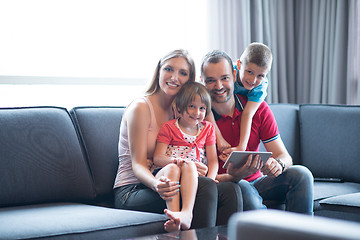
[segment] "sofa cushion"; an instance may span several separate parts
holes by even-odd
[[[299,116],[300,120],[300,127],[302,164],[308,167],[312,172],[315,177],[326,177],[339,178],[347,181],[360,183],[360,174],[358,174],[358,168],[353,166],[358,166],[360,161],[360,151],[358,138],[360,135],[360,126],[359,122],[360,116],[360,106],[330,105],[320,104],[322,105],[306,104],[300,106]]]
[[[94,182],[96,193],[99,195],[105,195],[112,194],[113,186],[118,166],[118,143],[121,120],[125,107],[76,107],[69,111],[73,119],[83,141],[85,150],[87,153],[87,157]]]
[[[294,164],[300,164],[300,143],[299,122],[298,117],[299,105],[295,104],[270,104],[270,107],[276,119],[278,126],[281,138],[283,141],[290,155],[292,156]]]
[[[360,212],[360,191],[356,193],[346,194],[327,198],[320,201],[320,204],[333,205],[343,206],[354,207],[359,208],[359,211],[357,212]]]
[[[333,183],[329,182],[316,182],[315,180],[314,187],[314,200],[317,201],[327,198],[342,195],[360,192],[360,184],[358,183],[346,182]],[[360,203],[360,198],[358,199],[359,203]]]
[[[26,108],[4,108],[0,109],[0,124],[1,128],[0,135],[0,206],[18,205],[54,201],[70,201],[87,200],[95,197],[95,195],[89,170],[82,152],[77,134],[67,110],[63,108],[53,107],[28,107]]]
[[[56,204],[44,204],[4,208],[0,208],[0,239],[32,239],[36,238],[57,239],[119,239],[160,233],[164,231],[164,223],[166,219],[165,215],[125,210],[114,209],[96,206],[82,204],[64,203],[58,203]]]

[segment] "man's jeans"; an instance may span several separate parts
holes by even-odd
[[[244,211],[248,210],[263,209],[267,207],[263,204],[263,200],[278,201],[280,204],[285,203],[287,212],[288,211],[313,215],[313,177],[311,172],[306,167],[298,165],[290,167],[283,173],[277,177],[273,177],[263,176],[249,183],[245,180],[241,180],[239,183],[243,196],[243,205]]]

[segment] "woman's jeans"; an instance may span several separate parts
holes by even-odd
[[[236,212],[242,211],[243,207],[242,195],[241,190],[238,184],[230,182],[218,183],[217,185],[212,179],[205,177],[198,177],[198,186],[193,213],[193,218],[191,228],[197,228],[212,227],[216,225],[222,225],[227,223],[231,215]],[[132,184],[114,189],[115,199],[115,208],[141,211],[157,213],[163,213],[166,206],[165,201],[160,197],[158,193],[149,188],[144,185],[139,183],[140,184]]]
[[[313,177],[311,172],[304,166],[297,165],[290,167],[283,173],[277,177],[273,177],[263,176],[249,183],[245,180],[241,180],[239,183],[243,197],[243,205],[244,211],[248,210],[263,209],[267,207],[263,204],[263,200],[269,200],[281,203],[285,203],[286,209],[288,211],[313,215]]]

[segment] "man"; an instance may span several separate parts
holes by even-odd
[[[222,168],[223,160],[219,160],[219,173],[216,179],[221,182],[236,181],[240,185],[243,196],[244,210],[249,210],[267,208],[263,204],[263,200],[270,200],[285,203],[287,211],[303,213],[313,215],[313,177],[310,171],[304,166],[293,166],[291,157],[287,151],[280,137],[277,125],[274,116],[266,102],[262,102],[259,107],[252,120],[252,124],[250,136],[247,147],[247,151],[258,151],[260,142],[263,141],[266,150],[273,153],[271,158],[264,165],[258,155],[254,157],[254,160],[251,155],[244,166],[235,169],[230,162],[228,170]],[[219,51],[212,51],[204,57],[201,67],[201,77],[212,98],[212,108],[217,126],[225,140],[233,147],[238,146],[242,111],[247,102],[247,97],[239,94],[234,94],[234,87],[236,72],[233,68],[233,63],[231,59],[225,52]]]

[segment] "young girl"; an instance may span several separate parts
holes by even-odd
[[[161,167],[171,165],[175,166],[174,171],[168,174],[177,175],[180,182],[180,192],[169,201],[167,201],[168,209],[164,210],[167,215],[172,217],[172,221],[168,221],[165,225],[166,229],[179,230],[179,226],[184,229],[192,221],[192,209],[180,208],[180,195],[184,199],[183,191],[188,191],[197,185],[198,174],[196,164],[202,162],[208,166],[207,176],[215,181],[218,169],[218,163],[216,151],[216,146],[215,131],[213,126],[210,122],[204,121],[205,116],[210,113],[211,105],[211,98],[206,88],[202,84],[195,82],[187,82],[181,89],[175,99],[176,107],[179,114],[179,118],[166,122],[160,129],[157,139],[157,143],[154,155],[154,165]],[[193,194],[197,193],[195,188]],[[182,224],[177,226],[177,222]]]
[[[248,141],[250,136],[252,121],[252,119],[258,108],[267,96],[267,91],[268,81],[266,77],[271,68],[272,60],[272,54],[270,49],[264,44],[255,42],[250,44],[245,50],[238,61],[236,66],[234,66],[234,71],[236,71],[236,81],[234,85],[234,93],[248,96],[248,101],[241,116],[240,139],[238,146],[229,150],[230,146],[222,136],[218,129],[212,114],[209,118],[216,128],[216,132],[218,149],[220,153],[225,153],[226,157],[231,151],[246,151]],[[221,159],[226,159],[223,154]]]

